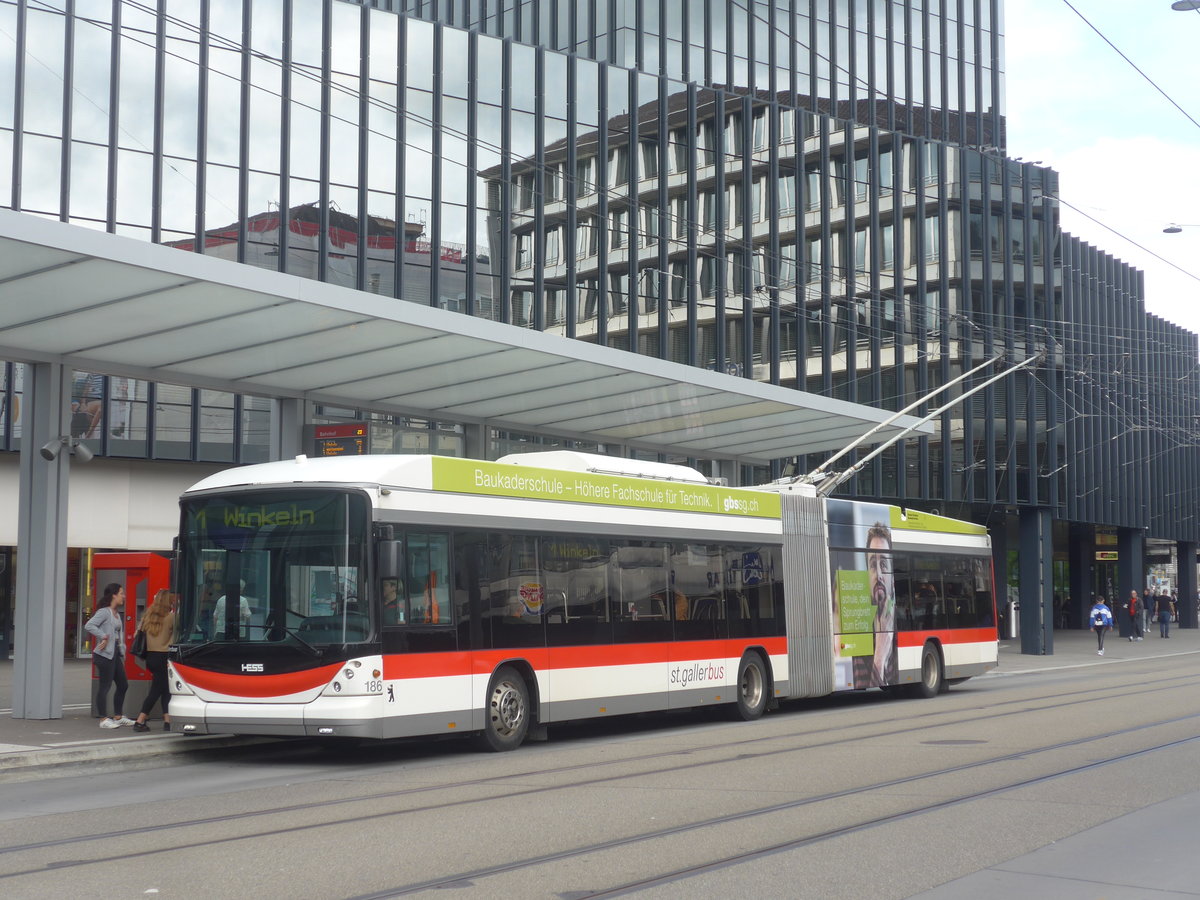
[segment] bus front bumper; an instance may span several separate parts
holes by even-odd
[[[287,737],[340,737],[379,738],[383,736],[378,712],[379,698],[370,696],[335,698],[321,698],[305,704],[206,702],[192,695],[174,695],[170,702],[172,729],[187,735],[228,734]]]

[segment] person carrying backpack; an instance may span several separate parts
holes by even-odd
[[[1112,626],[1113,621],[1111,611],[1106,605],[1105,598],[1101,595],[1097,595],[1089,614],[1089,620],[1092,630],[1096,632],[1098,641],[1098,655],[1103,656],[1105,635]]]

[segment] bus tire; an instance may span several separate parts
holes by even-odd
[[[762,659],[757,653],[748,652],[743,657],[739,665],[736,700],[737,715],[743,720],[752,721],[762,717],[768,702],[768,680]]]
[[[484,749],[497,752],[513,750],[520,746],[527,735],[530,725],[531,708],[528,688],[522,676],[512,666],[502,666],[494,674],[489,685],[486,701],[484,729],[481,736]]]
[[[922,651],[920,675],[918,682],[913,686],[914,696],[927,699],[937,696],[943,689],[944,677],[940,653],[933,643],[926,643]]]

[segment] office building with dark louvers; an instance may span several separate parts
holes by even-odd
[[[1006,158],[1000,0],[816,0],[440,0],[218,0],[140,5],[119,0],[0,0],[0,180],[0,207],[461,314],[884,410],[933,416],[934,433],[901,439],[837,490],[987,524],[994,538],[999,609],[1006,623],[1031,652],[1052,651],[1052,627],[1080,627],[1091,594],[1139,591],[1151,577],[1195,599],[1200,385],[1197,336],[1147,313],[1141,273],[1060,230],[1055,171]],[[97,455],[142,474],[163,465],[231,464],[266,458],[270,398],[79,371],[80,436]],[[388,409],[310,403],[305,422],[371,421],[375,451],[501,454],[528,447],[579,446],[603,452],[681,457],[744,484],[810,471],[825,460],[799,434],[768,463],[608,441],[591,434],[485,429],[471,438],[459,422]],[[20,446],[21,348],[0,339],[12,351],[3,369],[0,451]],[[1195,624],[1195,603],[1183,603],[1184,624]]]

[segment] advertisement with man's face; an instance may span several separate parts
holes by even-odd
[[[895,630],[895,582],[889,505],[830,500],[828,504],[829,532],[832,578],[834,648],[836,686],[841,689],[873,687],[896,682],[897,669]]]

